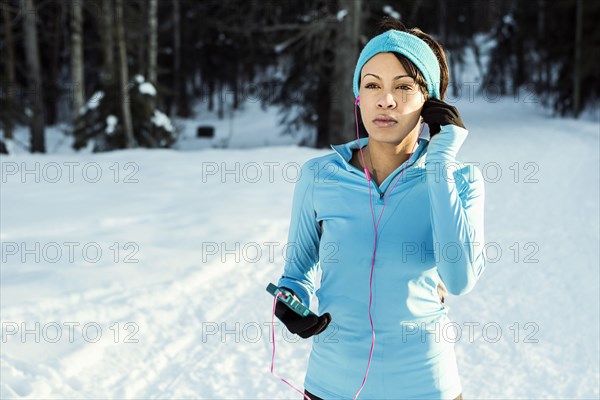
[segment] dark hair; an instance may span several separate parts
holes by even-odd
[[[427,43],[434,53],[440,66],[440,99],[443,100],[447,90],[449,79],[449,71],[444,50],[441,44],[432,37],[422,31],[418,28],[412,28],[408,29],[401,21],[388,17],[384,17],[379,23],[372,37],[374,37],[389,30],[396,30],[406,32],[418,37]],[[423,94],[428,98],[427,86],[425,79],[420,71],[411,61],[401,54],[392,52],[403,66],[409,75],[415,80]],[[360,75],[358,85],[360,86]]]

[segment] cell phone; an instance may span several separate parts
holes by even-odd
[[[282,293],[283,296],[278,297],[278,301],[282,302],[291,309],[298,314],[303,317],[313,314],[312,315],[317,315],[313,313],[309,309],[300,302],[295,299],[292,293],[284,288],[281,288],[270,282],[266,289],[268,292],[274,296],[277,296],[278,293]]]

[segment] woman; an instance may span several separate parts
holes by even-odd
[[[456,108],[443,102],[448,83],[448,69],[441,45],[418,29],[407,29],[397,21],[384,21],[383,32],[369,41],[361,52],[354,75],[354,92],[368,136],[340,145],[332,145],[333,153],[312,159],[304,164],[295,188],[288,244],[289,254],[278,286],[287,288],[307,307],[314,293],[317,268],[322,270],[320,288],[316,291],[320,316],[301,317],[278,301],[275,313],[290,331],[304,338],[314,337],[305,381],[306,397],[313,399],[375,399],[462,399],[462,387],[458,373],[453,341],[444,325],[449,322],[448,309],[438,295],[439,287],[444,284],[450,294],[463,295],[472,289],[485,268],[483,253],[484,234],[483,229],[484,187],[480,170],[456,161],[456,155],[468,133]],[[429,126],[430,138],[420,135],[424,123]]]

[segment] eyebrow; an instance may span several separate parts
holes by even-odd
[[[415,79],[412,76],[408,75],[400,75],[393,78],[393,80],[396,80],[405,77],[409,77]],[[364,75],[363,78],[363,80],[366,76],[371,75],[379,80],[383,80],[379,76],[371,73],[368,73]]]

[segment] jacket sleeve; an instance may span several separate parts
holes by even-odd
[[[430,212],[438,272],[449,293],[456,295],[465,294],[472,290],[485,268],[484,250],[484,183],[482,174],[476,166],[462,164],[456,161],[456,154],[468,134],[468,130],[452,125],[441,126],[441,132],[434,136],[430,142],[426,159],[428,189],[431,205]]]
[[[310,297],[314,294],[319,255],[319,247],[321,232],[316,216],[313,199],[315,182],[314,178],[315,172],[311,170],[309,162],[305,162],[301,169],[301,173],[295,184],[287,246],[284,255],[285,264],[283,274],[279,280],[278,286],[283,286],[293,290],[305,306],[310,307]]]

